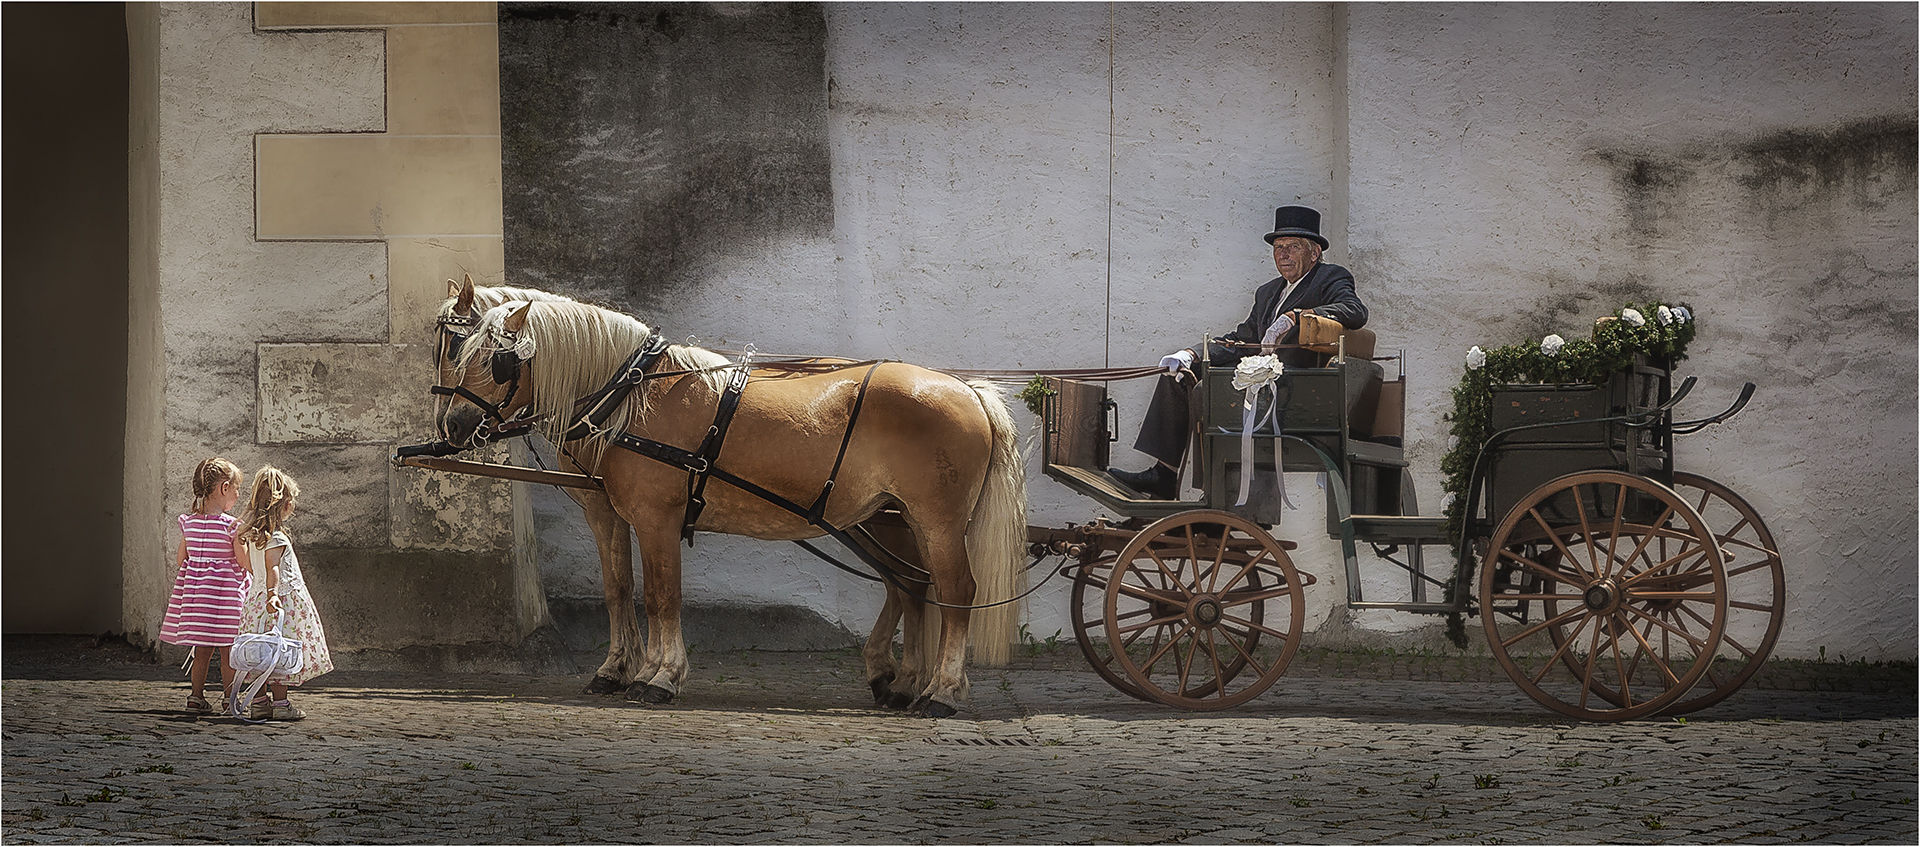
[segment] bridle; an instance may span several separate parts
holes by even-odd
[[[525,434],[537,424],[538,418],[507,417],[503,410],[511,406],[520,386],[522,361],[511,345],[516,334],[504,331],[509,345],[494,351],[489,358],[490,375],[496,385],[508,385],[507,395],[497,404],[488,401],[463,385],[446,386],[436,383],[429,391],[436,396],[461,397],[480,409],[487,417],[473,434],[473,446]],[[444,360],[435,362],[436,378],[443,365],[457,360],[464,345],[480,321],[477,316],[444,315],[437,319],[441,342],[436,345],[436,358],[444,356]],[[444,416],[440,416],[440,435],[445,438]],[[525,364],[532,366],[529,358]]]

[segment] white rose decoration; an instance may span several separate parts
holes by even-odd
[[[1268,384],[1283,373],[1284,367],[1274,355],[1245,357],[1236,366],[1232,384],[1236,389],[1244,391],[1251,387]]]
[[[1466,364],[1469,370],[1476,370],[1484,366],[1487,358],[1485,352],[1477,346],[1471,347],[1466,356]]]
[[[1683,306],[1676,306],[1672,309],[1676,323],[1684,324],[1690,321],[1692,316],[1690,310]]]
[[[1636,310],[1631,308],[1622,309],[1621,318],[1627,323],[1635,327],[1643,327],[1646,323],[1646,319],[1643,314]]]
[[[1540,346],[1541,352],[1548,357],[1552,357],[1556,356],[1566,342],[1562,337],[1556,334],[1550,334],[1544,338]]]
[[[1670,325],[1674,322],[1675,318],[1673,310],[1663,304],[1657,308],[1656,317],[1659,324],[1663,326]]]
[[[1439,507],[1443,513],[1450,508],[1457,498],[1455,492],[1447,492],[1443,497]]]

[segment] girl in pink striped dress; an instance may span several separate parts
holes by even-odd
[[[160,634],[160,641],[193,647],[190,663],[191,692],[185,707],[189,713],[209,714],[214,710],[202,692],[211,657],[217,650],[221,660],[224,691],[231,686],[234,676],[227,652],[240,631],[242,605],[252,579],[249,570],[242,562],[246,551],[236,537],[239,520],[225,513],[237,504],[243,475],[233,463],[218,457],[201,461],[193,473],[193,512],[178,517],[183,536],[178,549],[176,576]]]

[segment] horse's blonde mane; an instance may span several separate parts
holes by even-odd
[[[482,314],[504,303],[513,301],[528,302],[573,302],[572,298],[562,295],[534,289],[511,287],[491,287],[475,286],[474,310]],[[441,305],[437,314],[438,319],[452,316],[458,297],[449,297]]]
[[[563,298],[532,302],[523,334],[532,339],[535,347],[531,368],[532,414],[545,416],[540,430],[554,445],[565,444],[564,432],[574,412],[574,402],[600,389],[653,332],[647,325],[629,316]],[[506,318],[528,303],[508,300],[487,310],[474,334],[484,342],[464,345],[457,369],[467,374],[479,358],[508,346],[502,327]],[[712,369],[728,364],[726,357],[697,347],[670,345],[663,357],[667,363],[655,369],[678,370]],[[585,447],[596,453],[613,432],[619,432],[645,415],[645,398],[636,392],[622,405]],[[711,390],[720,391],[726,375],[721,370],[709,370],[700,375]]]

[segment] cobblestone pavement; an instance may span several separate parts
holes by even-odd
[[[651,708],[578,692],[587,677],[336,672],[295,695],[308,720],[256,725],[180,713],[187,686],[178,670],[127,658],[132,650],[30,651],[10,638],[4,660],[0,842],[607,843],[1674,843],[1916,843],[1916,704],[1911,666],[1861,685],[1859,676],[1775,675],[1824,692],[1752,686],[1692,716],[1602,725],[1568,722],[1527,699],[1485,661],[1306,652],[1272,691],[1230,713],[1184,713],[1132,700],[1103,684],[1069,647],[973,674],[973,708],[954,719],[924,720],[869,708],[855,653],[696,653],[694,673],[679,703]]]

